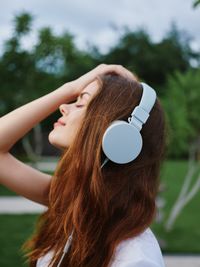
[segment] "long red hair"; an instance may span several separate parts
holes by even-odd
[[[143,139],[143,147],[139,156],[132,162],[125,164],[115,164],[109,160],[101,170],[101,164],[105,158],[101,146],[102,138],[106,129],[111,122],[118,119],[127,121],[134,107],[139,104],[142,94],[142,87],[138,81],[129,80],[117,75],[108,74],[98,77],[100,87],[98,92],[89,104],[82,124],[70,147],[63,152],[52,179],[50,189],[48,210],[39,216],[34,234],[24,243],[23,247],[29,262],[29,267],[35,267],[37,259],[52,249],[55,253],[51,262],[53,267],[57,266],[67,239],[74,229],[72,244],[62,263],[62,266],[79,267],[107,267],[111,261],[117,246],[122,240],[134,237],[143,232],[153,221],[156,209],[155,199],[158,190],[160,169],[165,153],[165,116],[159,100],[157,99],[148,119],[141,131]]]

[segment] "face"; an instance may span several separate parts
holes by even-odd
[[[62,150],[70,146],[78,130],[81,125],[88,105],[91,100],[95,95],[99,89],[99,85],[97,81],[95,80],[82,90],[81,94],[78,97],[76,102],[69,104],[61,104],[59,108],[60,112],[63,115],[59,119],[61,123],[54,123],[54,128],[50,133],[48,137],[50,143],[54,146]]]

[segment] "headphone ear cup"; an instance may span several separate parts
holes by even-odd
[[[112,161],[120,164],[127,163],[135,159],[139,154],[142,148],[143,140],[142,142],[142,137],[138,129],[133,125],[125,121],[119,120],[115,120],[117,121],[112,122],[108,128],[106,130],[103,136],[102,143],[102,147],[103,151],[107,157],[108,158]]]

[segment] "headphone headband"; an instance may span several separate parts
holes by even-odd
[[[156,94],[155,90],[148,85],[144,83],[141,83],[143,90],[141,101],[140,101],[139,105],[135,107],[131,114],[131,117],[128,118],[128,122],[131,124],[134,124],[138,129],[140,131],[142,127],[142,123],[143,124],[147,121],[150,112],[155,103],[156,99]]]

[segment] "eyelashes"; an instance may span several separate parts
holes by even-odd
[[[81,108],[86,107],[83,105],[79,105],[76,107]]]
[[[75,103],[79,101],[78,97],[77,99],[70,102],[65,103],[67,104],[71,104]]]
[[[73,104],[77,103],[78,104],[76,106],[82,108],[80,107],[85,107],[86,105],[86,103],[82,103],[78,103],[80,101],[81,102],[82,99],[78,99],[77,97],[77,99],[67,103],[65,104]],[[84,100],[82,101],[84,102]]]

